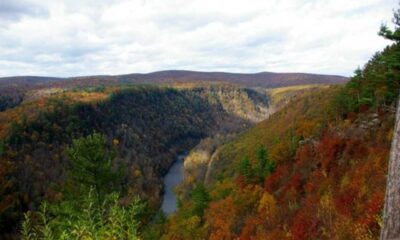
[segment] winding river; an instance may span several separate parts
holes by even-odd
[[[165,176],[164,179],[165,192],[164,193],[163,200],[161,208],[163,211],[167,216],[172,214],[176,210],[177,206],[177,199],[173,189],[183,181],[184,167],[183,165],[184,161],[185,155],[179,155],[174,163]]]

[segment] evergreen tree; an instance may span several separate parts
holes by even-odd
[[[394,15],[393,20],[392,20],[395,25],[395,29],[393,31],[389,29],[386,25],[382,25],[378,34],[389,40],[396,41],[394,42],[399,43],[400,41],[400,9],[399,9],[395,11],[394,10]]]
[[[195,187],[191,193],[191,198],[193,202],[193,212],[194,214],[199,216],[202,217],[204,213],[204,211],[208,205],[209,201],[211,200],[208,192],[203,183],[198,183]]]
[[[119,197],[120,195],[116,186],[120,176],[120,172],[113,170],[113,162],[114,156],[113,152],[107,148],[107,143],[105,137],[95,132],[94,134],[74,140],[72,145],[66,152],[70,160],[70,164],[67,181],[71,189],[68,189],[73,196],[67,196],[61,201],[50,205],[45,202],[43,202],[39,211],[35,213],[40,219],[33,227],[30,216],[26,215],[22,227],[21,236],[25,239],[103,239],[138,239],[138,231],[141,214],[143,213],[144,205],[139,198],[135,198],[131,203],[126,206],[121,206]]]
[[[68,173],[69,180],[72,187],[79,194],[89,191],[92,187],[98,203],[101,203],[104,199],[105,194],[109,193],[116,190],[117,183],[121,175],[119,171],[113,170],[113,160],[115,155],[113,151],[107,149],[107,143],[105,137],[95,132],[94,134],[74,140],[72,146],[66,151],[70,161],[70,165]]]
[[[239,163],[238,168],[239,174],[241,174],[245,179],[247,183],[251,182],[253,178],[254,175],[251,163],[248,157],[244,157]]]
[[[256,151],[257,159],[257,166],[256,171],[259,178],[262,178],[259,180],[263,181],[266,176],[267,176],[274,171],[275,167],[275,165],[269,158],[268,152],[264,146],[259,146]]]
[[[268,158],[268,154],[266,150],[263,146],[259,146],[256,151],[257,159],[257,171],[258,177],[264,177],[266,173],[267,169],[266,170]]]

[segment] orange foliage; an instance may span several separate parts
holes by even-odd
[[[229,240],[233,238],[234,234],[233,227],[236,222],[237,214],[236,209],[234,206],[234,202],[231,196],[224,199],[210,204],[205,216],[206,221],[209,223],[212,232],[209,239],[212,240]]]
[[[359,131],[354,123],[347,123],[342,125],[334,124],[328,125],[319,139],[308,140],[298,147],[293,157],[279,150],[289,147],[288,139],[282,141],[271,148],[276,150],[270,155],[278,160],[276,171],[265,178],[263,193],[253,195],[249,194],[249,185],[240,179],[236,177],[236,190],[222,202],[211,203],[212,208],[206,210],[209,215],[214,211],[219,212],[219,217],[225,219],[220,224],[215,219],[211,222],[207,219],[213,239],[235,237],[234,231],[240,230],[240,239],[295,239],[299,240],[312,239],[373,239],[380,234],[380,216],[383,205],[386,180],[387,162],[390,146],[390,142],[379,136],[383,136],[390,131],[393,115],[388,115],[383,121],[379,128]],[[256,202],[248,200],[246,204],[232,204],[227,217],[222,214],[220,209],[227,206],[221,203],[231,201],[231,197],[235,199],[258,198]],[[359,114],[354,116],[356,123],[358,118],[364,118],[366,113]],[[269,209],[273,206],[280,210],[275,212]],[[220,226],[217,230],[213,227],[215,223]],[[300,124],[301,127],[307,126]]]

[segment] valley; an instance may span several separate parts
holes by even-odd
[[[127,0],[65,1],[0,0],[0,240],[400,240],[400,4],[384,0],[360,1],[315,0],[307,1],[217,1],[197,0],[187,1]]]
[[[105,207],[114,207],[108,198],[118,188],[120,208],[130,202],[137,211],[138,225],[124,225],[124,229],[133,226],[140,230],[142,239],[219,239],[246,238],[253,235],[257,239],[311,239],[315,238],[344,239],[347,235],[352,239],[371,239],[379,233],[381,218],[379,213],[383,205],[386,169],[394,118],[394,102],[388,89],[377,93],[384,95],[366,95],[360,99],[373,99],[363,102],[358,100],[358,94],[370,94],[365,89],[371,88],[369,69],[380,67],[378,62],[369,62],[361,77],[365,83],[353,78],[346,85],[310,84],[270,88],[242,86],[224,82],[178,82],[160,86],[134,84],[55,88],[51,85],[37,89],[32,86],[19,103],[0,112],[0,151],[3,181],[2,199],[1,226],[4,238],[12,239],[19,232],[21,219],[30,232],[26,213],[48,214],[43,212],[44,202],[54,207],[49,216],[60,214],[59,221],[66,221],[67,230],[88,224],[84,217],[81,225],[71,225],[72,221],[60,217],[68,215],[79,219],[83,216],[62,207],[90,203],[92,189]],[[109,160],[105,167],[85,163],[100,150]],[[76,176],[90,182],[102,179],[91,175],[103,172],[106,182],[89,185],[77,182]],[[84,158],[76,158],[97,141],[100,148]],[[377,82],[373,89],[387,89],[384,84]],[[390,55],[397,46],[385,50],[382,56]],[[122,215],[114,221],[127,221]],[[98,218],[101,228],[108,228]],[[99,186],[96,191],[87,186]],[[357,222],[357,232],[352,226]]]
[[[122,168],[122,185],[127,199],[137,196],[145,199],[150,209],[157,211],[161,205],[164,191],[172,201],[167,208],[174,209],[173,190],[169,185],[164,189],[163,179],[180,152],[191,151],[185,162],[185,179],[193,179],[184,192],[188,193],[196,181],[203,181],[211,156],[216,148],[237,134],[272,114],[306,91],[325,87],[325,85],[311,85],[295,88],[272,95],[272,90],[261,88],[246,88],[224,83],[216,83],[211,85],[186,83],[171,86],[127,85],[117,87],[93,88],[49,90],[31,90],[30,96],[37,96],[28,98],[16,106],[0,112],[1,156],[2,163],[9,167],[4,174],[12,179],[4,193],[12,203],[2,217],[2,231],[16,231],[21,212],[37,210],[43,200],[56,201],[66,193],[59,192],[67,183],[69,164],[65,152],[74,139],[95,133],[101,133],[115,153],[114,168]],[[196,152],[202,148],[208,157],[196,158]]]
[[[382,24],[379,35],[392,43],[375,54],[349,78],[333,75],[264,72],[252,73],[207,72],[171,70],[140,74],[78,76],[65,78],[33,76],[0,77],[0,238],[32,240],[77,239],[209,240],[317,240],[322,239],[353,240],[390,240],[399,238],[398,213],[398,168],[398,134],[400,74],[400,9],[394,15],[395,31]]]
[[[351,88],[352,80],[346,85],[312,84],[267,88],[261,86],[245,87],[224,82],[180,82],[159,86],[147,84],[104,85],[100,88],[88,86],[80,88],[31,88],[19,103],[0,112],[1,158],[5,188],[2,194],[7,211],[1,212],[2,230],[7,238],[17,233],[23,213],[41,211],[44,201],[53,204],[68,202],[77,190],[71,184],[71,158],[68,154],[77,141],[90,141],[99,135],[104,137],[105,149],[114,157],[110,168],[118,172],[121,202],[135,202],[138,196],[148,209],[142,213],[140,229],[143,239],[188,239],[190,234],[195,239],[202,239],[206,235],[211,239],[229,239],[251,235],[261,239],[284,239],[288,228],[296,239],[309,239],[318,232],[315,228],[304,231],[310,223],[305,220],[319,215],[311,210],[318,204],[318,211],[327,211],[331,219],[319,219],[319,225],[346,234],[353,234],[349,223],[368,219],[357,234],[363,238],[370,234],[377,235],[378,207],[383,205],[383,194],[380,189],[385,186],[386,157],[390,147],[390,133],[393,126],[393,111],[363,104],[351,106],[344,105],[342,91]],[[354,180],[368,181],[372,174],[376,180],[361,192],[353,184],[367,184]],[[350,199],[342,195],[352,191],[356,194]],[[221,224],[218,219],[225,219],[227,213],[230,220]],[[341,182],[340,188],[334,188],[333,182]],[[357,197],[359,204],[355,210],[353,203]],[[258,224],[263,227],[263,232],[253,227]],[[323,233],[333,238],[339,237],[333,233]],[[268,204],[268,210],[261,211],[263,204]],[[281,208],[279,215],[276,209],[278,204]],[[353,218],[349,213],[358,213]],[[286,218],[295,219],[288,222]]]

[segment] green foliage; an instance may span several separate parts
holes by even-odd
[[[265,177],[272,173],[275,169],[275,163],[270,160],[268,152],[265,147],[261,145],[261,146],[258,147],[256,151],[257,159],[257,164],[255,170],[257,174],[257,175],[260,179],[262,182],[265,178]]]
[[[38,220],[36,225],[32,224],[32,213],[28,212],[24,214],[24,220],[22,224],[21,231],[21,238],[24,240],[34,240],[38,239],[49,240],[58,239],[54,234],[54,229],[53,231],[54,224],[49,217],[50,217],[49,210],[49,206],[47,202],[43,202],[37,214]]]
[[[11,145],[16,145],[21,143],[22,139],[21,135],[22,127],[22,126],[15,121],[12,121],[10,127],[10,131],[8,141]]]
[[[43,202],[38,213],[39,217],[39,222],[40,226],[38,229],[38,235],[40,239],[48,240],[52,240],[56,238],[55,237],[53,233],[51,223],[49,217],[49,213],[48,204],[47,202]]]
[[[202,220],[196,219],[190,224],[190,217],[186,214],[191,208],[191,202],[180,208],[168,223],[165,239],[196,239],[189,234],[206,227],[206,235],[202,235],[200,239],[377,239],[382,225],[381,213],[384,200],[384,189],[386,185],[387,158],[390,150],[390,139],[393,129],[393,111],[399,91],[400,81],[400,32],[397,26],[395,31],[384,30],[381,34],[397,43],[377,54],[361,69],[357,69],[350,82],[342,87],[334,87],[312,94],[292,103],[266,120],[225,145],[212,165],[220,167],[215,171],[224,172],[223,178],[213,182],[209,187],[212,198],[205,211]],[[375,119],[376,124],[360,129],[360,122]],[[237,164],[238,177],[233,179],[232,164]],[[395,24],[400,27],[400,10],[395,13]],[[276,172],[274,163],[280,164]],[[242,176],[248,184],[242,184]],[[260,179],[264,185],[258,185]]]
[[[145,205],[136,197],[128,206],[122,206],[119,202],[118,193],[108,194],[100,206],[94,202],[98,201],[91,190],[82,199],[78,205],[76,201],[63,201],[57,204],[49,205],[44,201],[38,213],[39,220],[36,224],[32,226],[30,213],[25,215],[25,219],[22,225],[22,229],[21,233],[22,239],[32,240],[69,239],[127,239],[131,240],[138,239],[138,229],[140,225],[140,216],[144,209]]]
[[[354,75],[346,85],[335,97],[332,102],[333,110],[339,117],[345,117],[350,112],[357,112],[366,108],[381,108],[379,107],[390,105],[395,103],[399,93],[400,85],[400,28],[400,9],[394,12],[394,16],[393,21],[395,25],[395,29],[392,32],[386,25],[382,25],[379,34],[380,35],[387,39],[395,42],[394,44],[386,48],[381,52],[376,53],[366,65],[361,69],[357,69]]]
[[[161,239],[161,238],[165,231],[164,226],[166,222],[166,217],[163,211],[160,211],[156,213],[153,219],[144,229],[142,235],[143,239],[146,240]]]
[[[31,219],[31,215],[32,215],[30,211],[28,211],[28,212],[24,214],[24,220],[21,227],[21,240],[32,240],[37,239],[36,233],[33,230]]]
[[[105,194],[106,194],[116,189],[118,181],[121,175],[119,171],[113,170],[113,161],[115,154],[111,151],[107,150],[107,143],[104,135],[96,133],[94,134],[74,140],[71,147],[66,151],[70,161],[70,167],[68,172],[69,178],[73,185],[82,189],[77,193],[88,191],[88,189],[93,188],[94,189],[94,193],[98,203],[103,202]]]
[[[112,195],[111,202],[112,203],[109,212],[107,220],[108,224],[105,226],[106,230],[106,235],[108,235],[110,239],[114,238],[121,239],[135,239],[138,234],[138,230],[140,223],[139,218],[140,220],[140,215],[143,210],[144,205],[139,202],[141,201],[137,198],[129,205],[126,207],[121,207],[118,203],[118,195]]]
[[[160,179],[166,167],[165,158],[173,158],[169,149],[186,149],[191,147],[201,138],[207,135],[228,117],[225,111],[218,105],[210,105],[206,100],[207,91],[197,92],[191,89],[173,90],[165,87],[142,87],[126,88],[115,92],[113,96],[98,102],[81,102],[69,98],[70,92],[66,93],[66,99],[54,96],[57,100],[48,102],[43,100],[34,110],[29,105],[21,112],[27,112],[28,117],[25,125],[17,113],[13,127],[11,121],[3,128],[5,149],[1,157],[15,164],[15,170],[4,179],[15,183],[12,190],[17,193],[8,197],[8,192],[0,197],[0,202],[6,197],[7,214],[3,214],[3,208],[0,207],[0,232],[13,231],[22,219],[23,215],[22,210],[28,206],[32,210],[38,208],[44,197],[51,200],[58,199],[60,195],[58,186],[66,186],[66,189],[61,189],[64,198],[74,198],[78,195],[86,194],[93,182],[82,184],[79,180],[65,179],[69,174],[68,169],[72,171],[70,161],[66,161],[64,156],[66,148],[72,144],[72,140],[97,132],[106,135],[108,140],[116,140],[115,149],[120,157],[114,160],[111,167],[118,173],[120,158],[128,159],[121,185],[113,183],[105,183],[104,193],[99,194],[100,198],[97,202],[101,202],[101,196],[106,194],[114,188],[121,187],[124,191],[130,188],[136,192],[149,195],[150,206],[155,206],[159,196],[152,194],[152,190],[160,183],[155,178]],[[144,170],[140,177],[132,177],[130,171],[134,166]],[[112,156],[113,154],[109,147],[105,147],[104,152]],[[23,208],[15,207],[22,204]],[[7,206],[12,204],[12,208]]]
[[[252,166],[250,161],[248,157],[244,157],[239,163],[238,166],[238,170],[239,174],[241,174],[245,179],[247,183],[250,183],[252,180],[254,176],[254,174]]]
[[[193,203],[193,214],[198,215],[196,216],[202,217],[204,213],[205,208],[207,208],[208,204],[211,199],[210,200],[210,196],[206,188],[203,183],[198,183],[194,188],[190,195],[191,195],[191,199]]]
[[[270,158],[267,149],[261,144],[256,150],[256,154],[257,162],[253,165],[248,157],[244,157],[238,164],[237,170],[245,179],[245,183],[263,183],[265,177],[272,173],[275,169],[275,164]]]
[[[384,37],[385,38],[397,42],[395,43],[399,43],[400,41],[400,9],[399,9],[395,11],[394,10],[393,23],[395,24],[395,28],[394,30],[390,30],[386,25],[382,25],[380,31],[379,30],[379,35]]]
[[[41,239],[45,240],[58,239],[137,239],[140,220],[140,216],[144,209],[144,204],[137,198],[133,199],[129,205],[124,206],[119,203],[119,194],[114,191],[118,189],[116,185],[120,175],[118,171],[113,170],[113,162],[114,154],[108,150],[105,136],[95,133],[94,134],[74,140],[72,146],[66,151],[70,159],[70,167],[68,177],[68,181],[70,188],[67,192],[69,196],[61,201],[50,205],[46,202],[42,203],[40,209],[37,213],[38,220],[33,226],[28,212],[25,216],[25,220],[22,225],[22,229],[21,234],[24,239]]]

